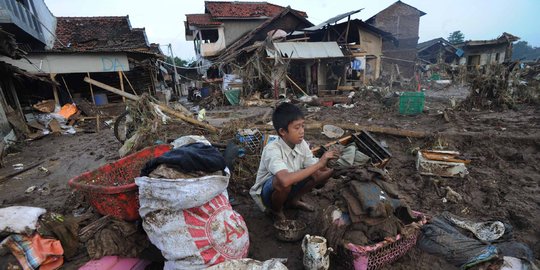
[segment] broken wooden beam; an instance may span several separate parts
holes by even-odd
[[[197,120],[189,116],[190,114],[189,110],[179,104],[183,112],[180,112],[172,109],[167,106],[162,104],[158,104],[151,102],[152,105],[156,105],[164,112],[172,115],[184,121],[197,126],[204,128],[213,133],[217,133],[218,129],[215,127]],[[121,90],[86,77],[85,76],[84,81],[90,84],[92,84],[106,90],[127,98],[136,101],[140,100],[140,97],[124,92]],[[187,111],[187,113],[184,112]]]
[[[198,126],[202,127],[213,133],[217,133],[218,129],[215,127],[211,125],[201,122],[182,113],[174,110],[164,105],[160,104],[154,104],[156,105],[164,112],[179,118],[184,121],[192,124]]]
[[[305,95],[308,96],[308,94],[295,82],[287,75],[286,76],[286,77],[291,83],[292,84],[298,89]]]
[[[86,77],[85,76],[84,81],[90,84],[94,85],[103,89],[114,93],[131,100],[136,101],[140,100],[140,97],[125,92],[121,90],[108,85],[95,80],[88,78],[90,77]]]
[[[433,134],[427,132],[419,131],[407,130],[396,128],[385,127],[374,125],[360,125],[345,123],[333,123],[331,124],[344,129],[356,131],[362,131],[362,130],[376,133],[380,133],[404,137],[421,138],[427,137]],[[305,123],[305,130],[313,130],[318,129],[322,130],[324,124],[319,122],[314,122],[310,123]],[[260,130],[274,130],[273,126],[266,125],[264,126],[256,126]]]
[[[45,162],[43,161],[39,161],[35,163],[27,166],[24,168],[13,172],[6,175],[0,176],[0,183],[4,182],[4,181],[16,176],[20,174],[36,167]]]

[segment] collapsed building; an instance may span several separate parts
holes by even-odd
[[[4,1],[0,2],[2,28],[6,30],[15,41],[3,40],[9,50],[0,57],[3,67],[10,67],[3,73],[20,76],[18,80],[2,79],[2,88],[6,102],[4,109],[8,115],[13,107],[18,113],[18,131],[24,134],[27,127],[25,123],[31,118],[32,105],[43,100],[53,100],[58,107],[68,103],[91,103],[98,105],[121,101],[119,97],[94,89],[84,81],[86,76],[131,93],[145,93],[158,94],[158,91],[167,89],[161,74],[159,61],[165,59],[158,45],[149,43],[144,28],[132,28],[128,16],[108,17],[55,17],[48,9],[43,0],[21,1]],[[15,48],[12,44],[19,45]]]
[[[212,2],[206,1],[204,14],[187,14],[185,23],[187,40],[193,40],[201,74],[209,78],[229,78],[223,80],[235,80],[233,84],[250,90],[241,92],[248,95],[252,90],[272,92],[272,96],[283,94],[289,90],[297,93],[322,95],[336,93],[336,91],[349,91],[374,81],[385,74],[397,77],[412,77],[415,62],[419,20],[425,13],[399,1],[366,21],[351,18],[351,16],[361,11],[361,9],[334,16],[318,25],[314,25],[308,21],[306,12],[278,6],[264,2]],[[387,17],[404,17],[398,28],[389,26]],[[231,84],[225,83],[221,87],[224,91]]]

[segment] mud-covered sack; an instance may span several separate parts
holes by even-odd
[[[209,201],[225,191],[228,185],[230,177],[230,173],[227,169],[223,175],[210,175],[197,178],[177,179],[156,178],[144,177],[139,177],[135,178],[135,182],[139,188],[139,197],[140,205],[139,212],[142,218],[149,213],[160,210],[170,210],[174,211],[186,209],[199,206]]]
[[[247,227],[241,215],[234,211],[229,202],[226,189],[230,176],[228,172],[224,176],[213,175],[190,179],[163,179],[143,177],[136,178],[135,182],[139,186],[140,214],[143,219],[143,227],[152,243],[161,250],[163,255],[167,259],[164,269],[204,269],[208,267],[228,260],[246,258],[249,246],[249,236]]]
[[[282,262],[283,259],[272,259],[264,261],[259,261],[252,259],[241,259],[237,260],[230,260],[211,267],[207,268],[207,270],[232,270],[230,269],[239,270],[286,270],[288,269]]]

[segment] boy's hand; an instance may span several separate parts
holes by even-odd
[[[333,150],[329,150],[324,153],[320,159],[319,162],[321,162],[322,167],[326,167],[329,160],[334,159],[335,159],[339,158],[339,155],[337,151]]]

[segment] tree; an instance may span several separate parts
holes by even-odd
[[[512,57],[513,60],[535,60],[539,58],[540,56],[540,47],[534,47],[530,45],[527,41],[520,41],[513,44],[513,48]]]
[[[186,67],[191,63],[186,60],[181,59],[177,57],[174,57],[174,61],[177,67]],[[173,64],[172,59],[171,57],[167,57],[166,62],[170,64]]]
[[[448,41],[452,44],[457,44],[463,42],[464,42],[464,35],[461,31],[457,30],[459,31],[455,31],[449,34],[448,39]]]

